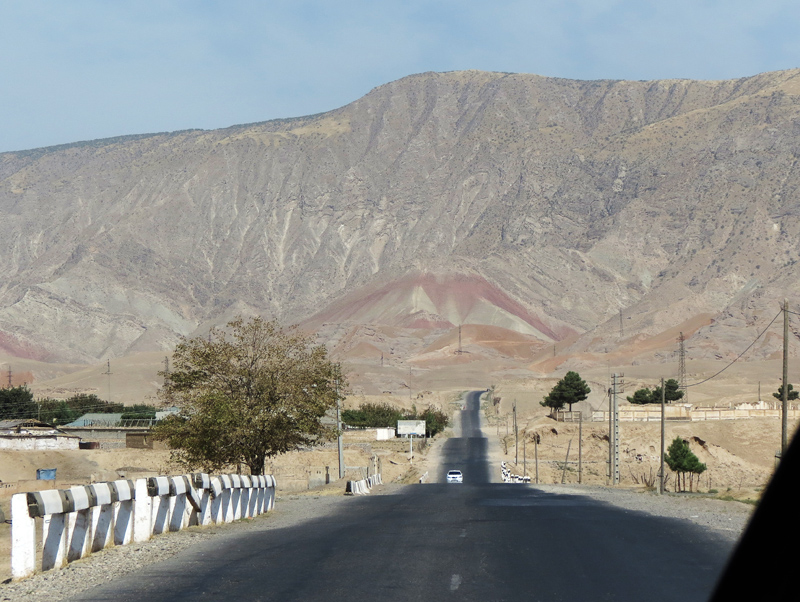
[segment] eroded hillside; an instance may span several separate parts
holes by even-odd
[[[341,314],[341,303],[364,306],[366,314],[349,311],[342,327],[376,322],[430,330],[415,348],[423,351],[457,322],[507,328],[548,344],[576,333],[590,333],[574,342],[576,352],[600,352],[627,342],[649,340],[697,316],[713,316],[690,333],[689,348],[708,357],[725,357],[739,350],[777,310],[776,300],[797,295],[796,267],[800,229],[797,168],[800,71],[784,71],[731,81],[575,81],[530,75],[474,72],[426,73],[381,86],[348,106],[317,116],[232,127],[113,139],[0,155],[0,235],[5,242],[0,289],[0,345],[9,353],[40,359],[84,361],[171,348],[178,336],[192,334],[244,311],[276,315],[289,322]],[[497,295],[480,292],[471,303],[440,305],[406,294],[409,280],[485,282]],[[779,341],[768,338],[753,353],[762,358],[775,353]],[[367,298],[383,290],[379,311]],[[392,314],[390,291],[397,289],[397,307]],[[624,313],[624,333],[619,333],[619,311]]]

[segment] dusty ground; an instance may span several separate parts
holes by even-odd
[[[497,386],[495,395],[501,398],[499,405],[487,408],[487,421],[489,428],[500,440],[505,460],[512,463],[518,458],[517,472],[522,474],[525,454],[527,475],[535,476],[535,457],[538,452],[540,483],[553,483],[577,483],[579,444],[577,424],[558,423],[548,417],[548,410],[539,403],[557,380],[557,378],[522,380]],[[780,448],[781,425],[778,419],[765,418],[729,421],[668,422],[666,428],[667,446],[677,435],[689,441],[691,449],[708,468],[699,478],[700,491],[716,490],[717,495],[746,499],[758,499],[775,466],[775,455]],[[620,427],[620,480],[622,486],[637,486],[649,483],[658,469],[660,444],[660,424],[621,422]],[[607,484],[608,425],[599,423],[584,423],[582,441],[582,481],[587,484]],[[576,405],[574,409],[588,412],[607,403],[595,390],[601,377],[589,370],[585,376],[593,390],[587,402]],[[716,399],[719,406],[728,406],[725,396],[734,385],[725,381],[705,387],[705,395]],[[512,407],[516,401],[519,437],[515,448]],[[648,381],[646,374],[633,381],[636,385],[626,388],[627,394]],[[738,396],[752,399],[758,395],[752,395],[740,384]],[[537,450],[534,444],[534,433],[539,433],[540,443]],[[790,434],[797,428],[797,421],[789,421]],[[568,447],[570,456],[564,471]]]

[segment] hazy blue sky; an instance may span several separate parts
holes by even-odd
[[[197,128],[211,128],[326,111],[351,102],[378,85],[418,72],[472,69],[531,73],[577,79],[652,79],[671,78],[726,79],[800,66],[800,4],[795,0],[546,0],[538,1],[406,0],[402,2],[367,0],[308,1],[202,0],[135,2],[76,0],[0,0],[0,151],[17,150],[120,135]]]

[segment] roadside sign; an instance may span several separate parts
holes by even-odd
[[[413,435],[425,437],[426,433],[426,424],[424,420],[399,420],[397,423],[397,434],[400,436],[407,435],[415,436]]]

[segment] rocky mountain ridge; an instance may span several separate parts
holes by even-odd
[[[800,200],[797,195],[800,122],[800,70],[791,70],[729,81],[575,81],[530,75],[475,72],[425,73],[386,84],[347,106],[320,115],[231,127],[119,138],[0,155],[0,234],[6,246],[0,261],[5,278],[0,287],[0,347],[9,354],[48,360],[89,362],[144,351],[169,350],[180,335],[194,335],[239,313],[274,315],[287,322],[325,323],[324,315],[337,315],[341,323],[326,328],[335,341],[356,325],[376,320],[401,328],[430,330],[420,348],[458,322],[500,326],[532,336],[532,345],[568,340],[574,353],[596,353],[650,339],[700,315],[715,316],[690,333],[689,345],[707,357],[728,357],[749,342],[783,297],[796,297]],[[456,294],[471,298],[462,307],[485,307],[472,315],[457,304],[418,303],[419,294],[399,295],[394,319],[385,293],[381,312],[370,311],[370,294],[403,289],[413,279],[475,283]],[[364,313],[335,314],[336,303],[361,298]],[[770,337],[753,350],[757,357],[771,357],[778,343]],[[488,294],[484,283],[513,304]]]

